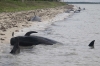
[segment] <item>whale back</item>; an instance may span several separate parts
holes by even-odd
[[[40,44],[51,45],[58,43],[57,42],[57,41],[43,37],[37,36],[30,36],[32,37],[39,41]]]
[[[35,16],[31,18],[30,21],[36,21],[41,22],[41,18],[39,16]]]

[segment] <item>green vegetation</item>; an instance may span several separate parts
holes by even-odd
[[[26,0],[28,1],[25,0],[24,2],[21,0],[0,0],[0,12],[14,12],[19,11],[32,10],[37,9],[48,8],[55,7],[59,6],[66,5],[66,3],[59,2],[57,1],[34,1],[36,0],[32,1],[33,0],[30,1]]]

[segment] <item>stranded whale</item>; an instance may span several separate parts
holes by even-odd
[[[19,46],[27,46],[25,47],[29,46],[38,45],[40,44],[51,45],[58,43],[58,42],[44,37],[36,36],[32,36],[34,35],[30,36],[30,34],[34,33],[38,33],[35,31],[30,31],[28,32],[23,36],[12,37],[10,41],[10,43],[13,47],[14,46],[10,53],[12,54],[16,54],[17,51],[19,54],[20,50]]]
[[[34,11],[34,17],[33,17],[27,21],[36,21],[41,22],[41,19],[38,15],[37,17]]]

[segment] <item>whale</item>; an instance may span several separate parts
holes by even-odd
[[[80,13],[81,10],[79,9],[77,10],[75,10],[74,13]]]
[[[88,46],[92,49],[94,48],[94,44],[95,40],[94,40],[90,42]]]
[[[13,47],[13,48],[10,53],[13,54],[21,53],[20,52],[20,46],[24,46],[24,47],[36,45],[42,44],[47,45],[52,45],[58,43],[57,41],[50,39],[44,37],[31,35],[33,33],[39,33],[35,31],[30,31],[28,32],[23,36],[19,36],[13,37],[10,39],[10,43]],[[14,33],[13,34],[14,36]]]
[[[35,14],[35,13],[34,11],[34,16],[30,19],[27,21],[36,21],[41,22],[41,18]]]

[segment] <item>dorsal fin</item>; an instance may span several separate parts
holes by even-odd
[[[91,42],[90,43],[88,46],[91,46],[89,47],[94,48],[94,44],[95,40],[94,40]]]
[[[14,32],[12,32],[12,37],[14,37]]]
[[[25,36],[30,36],[30,34],[35,33],[39,33],[35,31],[30,31],[26,33]]]

